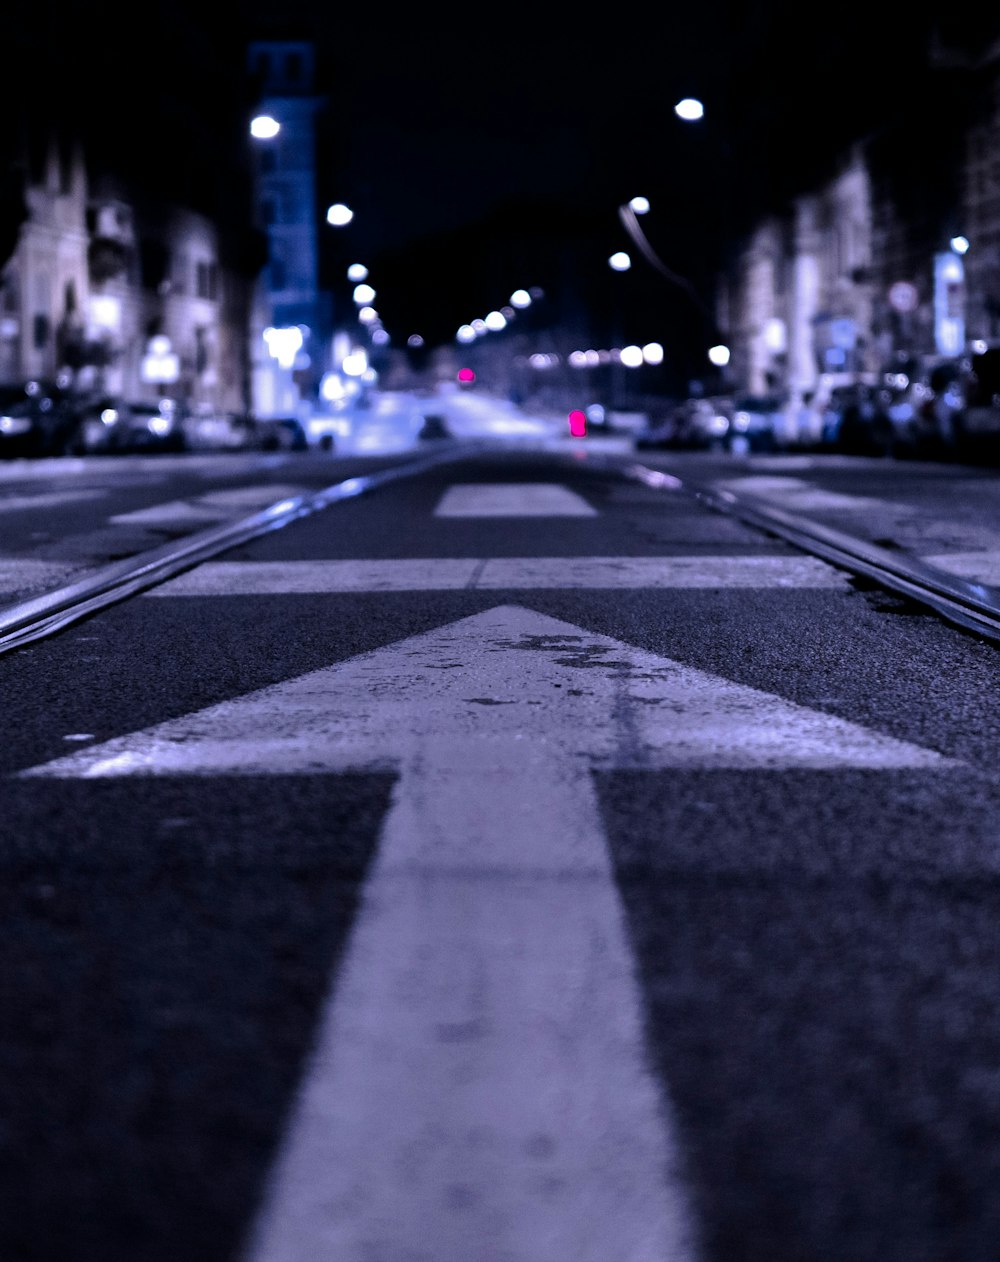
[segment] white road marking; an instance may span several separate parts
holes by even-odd
[[[987,585],[1000,585],[1000,550],[985,550],[981,551],[961,552],[929,555],[922,557],[925,562],[967,579]]]
[[[517,606],[502,606],[343,662],[35,768],[26,777],[318,772],[398,767],[399,775],[377,856],[339,975],[333,983],[305,1078],[244,1256],[248,1262],[352,1262],[405,1257],[451,1262],[486,1256],[517,1262],[551,1259],[689,1262],[697,1253],[670,1108],[645,1064],[640,997],[590,774],[590,767],[950,767],[942,756]]]
[[[399,591],[536,589],[551,588],[590,589],[737,588],[824,589],[847,588],[849,576],[818,559],[806,556],[697,557],[669,556],[661,557],[471,558],[266,562],[209,562],[145,593],[149,597],[214,596]]]
[[[580,496],[561,485],[542,483],[454,484],[446,490],[435,510],[435,516],[452,517],[536,517],[597,516],[597,511]]]
[[[18,592],[32,593],[47,590],[60,584],[79,572],[79,567],[66,563],[45,561],[28,558],[0,559],[0,592],[10,594]]]
[[[142,525],[159,524],[168,525],[192,522],[211,522],[225,520],[242,510],[252,510],[305,494],[302,487],[273,485],[255,485],[212,492],[185,500],[175,500],[112,516],[109,520],[115,524]]]
[[[750,475],[745,477],[719,480],[715,485],[739,495],[753,496],[773,501],[791,510],[808,511],[831,511],[864,512],[880,509],[905,509],[905,505],[879,498],[851,495],[828,491],[800,479],[761,475]]]
[[[107,496],[107,490],[88,488],[79,488],[60,492],[42,492],[35,494],[0,496],[0,512],[27,511],[45,508],[58,507],[73,503],[103,498]]]

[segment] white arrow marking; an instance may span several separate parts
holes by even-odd
[[[683,556],[639,557],[459,558],[427,558],[269,562],[208,562],[148,591],[148,597],[212,596],[438,590],[589,589],[746,588],[813,589],[848,588],[849,576],[816,558],[805,556],[693,557]]]
[[[497,483],[455,484],[447,489],[435,510],[435,516],[457,517],[596,516],[597,511],[580,496],[560,484],[537,483]]]
[[[823,767],[948,767],[943,757],[516,606],[508,605],[28,771],[26,776],[302,772],[399,766],[399,780],[348,950],[325,1009],[308,1071],[245,1254],[246,1262],[353,1262],[404,1257],[449,1262],[485,1257],[521,1262],[689,1262],[697,1254],[669,1108],[646,1065],[634,969],[589,771],[591,766]]]

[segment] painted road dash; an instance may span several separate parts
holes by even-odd
[[[443,517],[544,517],[597,516],[597,511],[586,500],[562,485],[546,483],[473,483],[452,485],[444,493],[435,510],[435,515]]]

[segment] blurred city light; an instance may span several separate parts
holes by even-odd
[[[362,377],[368,369],[367,355],[363,349],[356,349],[347,355],[343,360],[342,367],[343,372],[349,376],[356,377]]]
[[[301,329],[295,326],[286,328],[280,328],[268,327],[263,332],[263,337],[267,345],[269,354],[284,368],[293,368],[297,354],[303,345],[303,335]]]
[[[676,114],[682,119],[686,121],[695,121],[701,119],[704,114],[704,108],[701,102],[694,98],[684,98],[677,103],[674,108]]]
[[[464,382],[473,382],[475,379],[475,373],[471,368],[463,367],[458,372],[457,376],[459,381]]]
[[[662,345],[658,343],[652,342],[642,347],[642,357],[647,364],[654,365],[658,365],[662,363],[664,358],[664,351]]]
[[[517,289],[510,296],[510,302],[513,307],[522,309],[528,307],[531,303],[532,299],[529,293],[523,289]]]
[[[959,235],[952,238],[950,242],[952,250],[961,255],[963,255],[969,250],[970,246],[968,239],[963,236]]]
[[[372,302],[376,296],[376,292],[369,284],[358,284],[353,291],[353,298],[356,303],[363,304],[367,304]]]
[[[345,204],[337,203],[332,205],[328,208],[326,216],[327,222],[334,226],[343,226],[350,222],[354,216],[353,212]]]
[[[251,135],[256,139],[270,139],[276,136],[281,130],[279,122],[269,115],[261,115],[256,117],[251,121],[250,128]]]
[[[491,311],[484,319],[485,326],[491,331],[499,331],[506,327],[507,321],[503,314],[498,311]]]
[[[364,306],[358,310],[358,319],[361,323],[366,324],[372,323],[378,319],[378,313],[372,306]]]
[[[730,352],[728,347],[720,344],[710,348],[708,352],[708,358],[713,365],[720,367],[724,367],[729,363],[730,357]]]
[[[459,342],[466,344],[473,342],[477,336],[473,327],[468,324],[464,324],[457,331],[456,337]]]
[[[586,435],[586,430],[587,418],[585,412],[578,409],[573,409],[568,415],[569,426],[571,435],[575,437],[582,437]]]
[[[644,214],[648,212],[650,208],[650,202],[644,197],[639,196],[631,198],[629,205],[634,213],[638,215]]]
[[[368,276],[368,268],[364,265],[360,263],[352,263],[347,270],[347,278],[353,282],[358,282],[366,280]]]
[[[637,367],[642,365],[643,361],[643,353],[641,348],[637,345],[630,345],[622,348],[620,355],[620,362],[627,367]]]
[[[619,251],[612,255],[607,261],[613,270],[621,272],[629,270],[631,266],[631,258],[625,251]]]
[[[375,345],[382,346],[387,345],[390,341],[390,334],[383,328],[376,328],[372,334],[372,341]]]
[[[407,340],[407,346],[413,349],[417,349],[422,348],[424,344],[424,340],[422,336],[418,334],[411,334]]]

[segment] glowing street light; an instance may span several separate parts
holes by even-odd
[[[279,121],[268,115],[259,115],[250,122],[250,133],[253,138],[261,140],[268,140],[277,136],[281,129]]]
[[[959,235],[952,238],[950,242],[951,249],[956,253],[960,255],[967,253],[970,247],[970,243],[966,237]]]
[[[710,348],[708,352],[708,357],[711,363],[718,367],[724,367],[729,363],[730,357],[730,351],[728,347],[720,344]]]
[[[343,204],[339,203],[335,203],[328,208],[326,215],[327,222],[334,226],[343,226],[349,223],[354,218],[354,213],[350,208]]]
[[[513,307],[521,309],[528,307],[532,301],[530,294],[525,289],[517,289],[510,296],[510,302]]]
[[[704,114],[704,108],[701,102],[694,98],[684,98],[675,104],[674,110],[678,117],[685,121],[696,121],[701,119]]]
[[[648,199],[644,197],[638,196],[629,200],[629,205],[634,213],[638,215],[649,213],[650,205]]]
[[[376,292],[369,284],[358,284],[353,291],[353,300],[359,304],[370,304],[376,296]]]
[[[623,272],[631,269],[631,258],[625,251],[619,251],[612,255],[608,260],[610,266],[614,271]]]
[[[352,263],[347,270],[347,278],[353,282],[360,282],[366,280],[368,276],[368,268],[364,265],[360,263]]]

